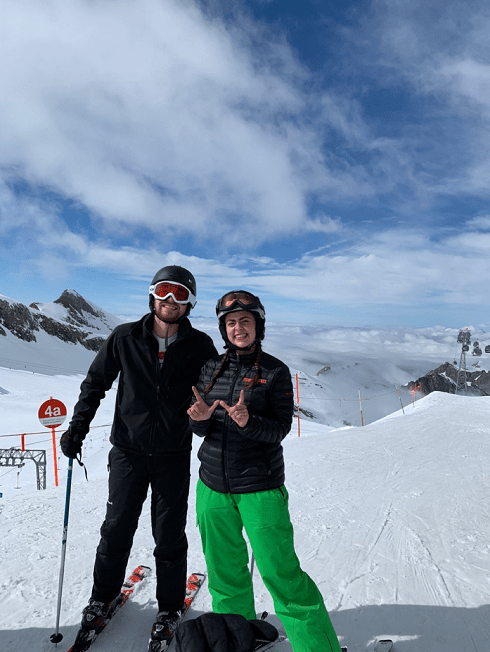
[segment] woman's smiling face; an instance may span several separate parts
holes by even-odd
[[[235,347],[244,348],[252,345],[256,338],[256,324],[254,316],[250,311],[238,311],[236,312],[228,313],[225,317],[225,325],[228,339]]]

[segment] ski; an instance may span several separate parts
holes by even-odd
[[[121,588],[120,594],[113,602],[113,606],[109,612],[106,620],[98,627],[92,630],[83,628],[79,629],[74,645],[67,652],[86,652],[93,644],[101,632],[104,630],[108,623],[131,596],[137,584],[143,580],[151,571],[149,567],[140,565],[134,569],[132,573],[127,578]]]
[[[180,617],[176,625],[176,629],[181,622],[182,622],[204,581],[206,576],[200,573],[193,573],[187,578],[185,604]],[[167,650],[174,637],[174,632],[168,634],[164,640],[160,641],[150,638],[148,648],[148,652],[163,652]]]
[[[390,639],[378,639],[375,644],[374,651],[375,652],[391,652],[393,648],[393,641]]]

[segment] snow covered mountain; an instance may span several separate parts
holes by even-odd
[[[458,365],[455,360],[453,363],[446,362],[418,379],[412,384],[415,386],[420,386],[424,395],[434,391],[440,391],[450,393],[455,393],[459,369]],[[480,363],[476,367],[472,365],[466,374],[467,394],[483,396],[490,396],[490,372],[482,369]]]
[[[75,344],[79,343],[86,348],[93,351],[97,351],[106,336],[121,320],[91,303],[73,290],[65,290],[58,299],[50,303],[33,303],[28,307],[0,294],[0,334],[6,336],[6,330],[16,337],[27,342],[36,342],[36,332],[43,331],[63,341]]]
[[[65,290],[58,299],[51,303],[32,303],[29,307],[38,311],[44,315],[83,329],[95,330],[106,334],[122,321],[84,298],[74,290]]]
[[[35,371],[41,368],[50,369],[57,373],[63,370],[81,373],[87,369],[89,364],[107,336],[121,320],[88,301],[73,290],[65,290],[58,299],[50,303],[33,303],[28,306],[0,294],[0,364],[8,367]]]

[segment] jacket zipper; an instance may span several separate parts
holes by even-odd
[[[157,423],[157,419],[159,411],[160,391],[160,379],[162,370],[160,367],[160,362],[157,356],[156,365],[156,399],[154,415],[152,422],[148,453],[150,456],[153,455],[154,444],[155,438],[155,432]]]
[[[226,412],[224,422],[223,444],[224,458],[224,473],[227,492],[228,494],[232,494],[229,479],[227,455],[228,426],[232,420]],[[233,397],[233,393],[240,374],[241,362],[239,357],[237,354],[237,370],[234,376],[230,387],[230,391],[228,397],[228,405],[230,405],[232,401]]]
[[[155,440],[155,434],[159,412],[160,395],[162,389],[161,384],[163,381],[165,373],[165,359],[161,365],[157,356],[156,365],[156,402],[154,416],[152,424],[150,439],[150,446],[149,455],[153,455],[154,444]],[[168,353],[173,346],[180,340],[178,339],[169,346],[165,353],[165,357],[168,365]],[[184,337],[179,339],[185,339]]]

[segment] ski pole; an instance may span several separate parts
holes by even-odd
[[[56,631],[50,638],[51,642],[57,644],[63,639],[63,635],[59,631],[59,627],[62,593],[66,548],[68,526],[69,508],[70,502],[71,486],[73,463],[73,459],[70,457],[68,466],[67,483],[65,505],[64,520],[62,542],[61,565],[60,570],[58,596],[56,626]]]
[[[254,564],[255,560],[254,555],[252,552],[251,558],[250,571],[250,575],[253,576],[254,568]]]

